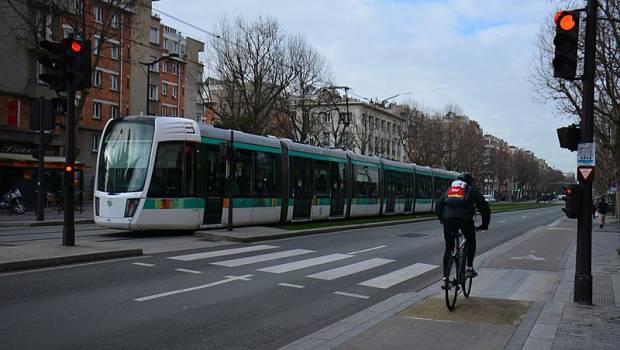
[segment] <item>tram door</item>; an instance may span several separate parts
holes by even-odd
[[[307,159],[296,157],[290,157],[291,175],[291,193],[294,200],[293,209],[293,219],[309,219],[311,214],[312,201],[313,195],[313,163],[311,159]]]
[[[226,188],[225,183],[225,161],[220,156],[218,147],[214,145],[206,145],[202,144],[200,150],[201,169],[203,170],[202,182],[205,187],[205,209],[203,219],[203,224],[207,225],[220,224],[222,221],[222,211],[224,192]]]
[[[390,171],[386,170],[384,175],[385,187],[385,192],[384,190],[386,200],[385,213],[394,213],[396,200],[395,191],[397,173]]]
[[[407,174],[406,177],[405,201],[404,212],[406,213],[410,212],[413,208],[413,188],[414,188],[413,184],[414,178],[413,174]]]
[[[331,172],[330,176],[331,182],[331,196],[330,217],[335,217],[344,216],[345,192],[345,163],[331,163]]]

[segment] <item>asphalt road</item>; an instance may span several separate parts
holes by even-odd
[[[0,275],[0,337],[4,349],[117,349],[121,348],[142,349],[273,349],[282,346],[399,293],[420,290],[441,277],[440,267],[444,244],[440,225],[436,220],[381,228],[363,229],[250,244],[238,244],[156,254],[144,257]],[[500,213],[493,215],[490,231],[478,232],[478,255],[533,228],[551,223],[563,215],[559,207]]]

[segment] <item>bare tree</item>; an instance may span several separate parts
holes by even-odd
[[[226,19],[221,22],[218,29],[218,37],[211,41],[211,58],[213,56],[216,78],[221,84],[217,98],[222,101],[217,111],[222,117],[220,125],[260,134],[269,132],[276,117],[277,107],[283,93],[295,79],[296,73],[291,64],[292,57],[297,53],[291,47],[292,39],[281,32],[275,19],[259,17],[256,21],[247,21],[240,17],[231,25]]]
[[[609,19],[598,21],[596,53],[596,71],[594,111],[594,131],[597,148],[602,148],[610,153],[614,179],[620,178],[620,91],[619,87],[620,77],[620,22],[616,19],[620,18],[620,2],[616,0],[600,0],[599,5],[599,17]],[[553,71],[551,63],[554,52],[554,47],[552,41],[554,31],[551,23],[542,27],[536,59],[533,65],[530,80],[537,93],[544,101],[554,103],[559,114],[577,120],[582,113],[582,90],[583,86],[580,80],[570,81],[553,78]],[[620,211],[620,193],[616,192],[616,216]],[[612,177],[599,171],[596,177]],[[583,55],[583,44],[578,51]]]

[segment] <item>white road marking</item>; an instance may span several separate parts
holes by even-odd
[[[522,215],[522,218],[526,218],[528,217],[524,215],[523,217]]]
[[[498,223],[504,223],[508,221],[506,220],[502,220],[498,221]]]
[[[173,269],[176,271],[195,274],[200,274],[203,272],[199,271],[186,269],[178,268],[177,269]]]
[[[151,267],[157,266],[154,264],[146,263],[136,262],[134,263],[132,263],[132,264],[140,266]]]
[[[390,259],[376,258],[371,259],[367,260],[356,263],[333,269],[324,271],[310,275],[306,276],[306,277],[324,280],[332,280],[366,270],[386,264],[395,261]]]
[[[255,245],[246,247],[222,250],[206,252],[198,253],[191,254],[178,256],[168,257],[168,259],[178,260],[185,261],[191,261],[200,259],[204,259],[222,256],[251,252],[271,249],[278,248],[277,246],[265,245]]]
[[[383,245],[379,246],[363,250],[353,252],[349,253],[348,254],[352,255],[360,253],[362,253],[379,249],[386,247],[386,245]]]
[[[234,267],[272,260],[300,255],[315,252],[312,250],[298,249],[289,250],[266,254],[243,258],[222,261],[210,263],[214,265],[230,267]]]
[[[547,227],[544,229],[551,230],[574,230],[574,228],[569,228],[553,227]]]
[[[547,259],[543,257],[539,257],[532,254],[530,254],[526,256],[512,257],[510,257],[510,259],[515,260],[527,260],[540,261],[545,260]]]
[[[363,299],[367,299],[370,297],[368,296],[358,294],[342,292],[338,291],[337,291],[333,293],[338,295],[345,296],[346,296],[358,298]]]
[[[283,283],[278,283],[278,286],[288,287],[302,289],[300,288],[305,288],[305,286],[295,284]]]
[[[352,257],[352,255],[342,254],[331,254],[329,255],[321,256],[313,258],[292,262],[259,269],[257,270],[260,271],[274,273],[283,273],[318,265],[332,262]]]
[[[432,270],[439,266],[421,263],[417,263],[412,265],[411,265],[392,272],[366,281],[359,283],[359,285],[377,288],[386,289],[394,285],[398,284],[407,280],[418,276],[422,274]]]
[[[251,279],[248,279],[254,275],[244,275],[242,276],[226,276],[226,279],[210,283],[192,287],[171,291],[157,294],[143,297],[134,299],[136,301],[141,302],[160,298],[173,295],[202,289],[234,281],[241,281],[239,280],[247,281]]]

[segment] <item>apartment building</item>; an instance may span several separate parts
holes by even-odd
[[[93,187],[97,150],[103,129],[108,120],[128,115],[147,114],[147,91],[150,114],[198,118],[202,116],[202,104],[196,93],[202,76],[202,66],[197,55],[205,49],[202,42],[183,36],[173,28],[160,23],[160,19],[152,15],[151,0],[118,1],[64,0],[54,1],[46,7],[37,8],[37,2],[15,1],[17,12],[0,11],[0,20],[14,30],[0,39],[0,51],[7,53],[1,57],[2,77],[0,81],[0,184],[0,193],[12,185],[21,188],[29,208],[32,209],[36,179],[36,159],[32,156],[39,142],[37,133],[29,129],[30,104],[33,98],[44,97],[50,98],[58,95],[37,78],[44,71],[37,60],[38,41],[43,40],[58,41],[71,35],[79,39],[91,41],[92,57],[92,88],[76,94],[77,129],[76,134],[76,185],[88,200]],[[58,193],[61,187],[61,171],[64,161],[65,119],[58,115],[52,141],[46,148],[45,166],[47,175],[45,192]],[[160,60],[157,65],[147,67],[146,63],[173,54],[179,57]]]

